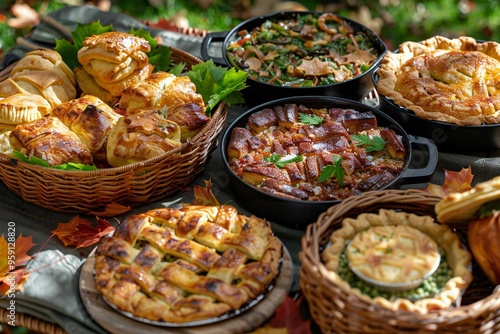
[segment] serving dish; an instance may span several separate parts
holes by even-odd
[[[392,52],[386,53],[377,69],[372,72],[372,81],[379,97],[379,108],[397,121],[409,133],[432,139],[441,151],[458,153],[491,151],[500,148],[500,126],[498,122],[498,96],[495,82],[500,58],[500,45],[495,42],[480,41],[467,36],[451,39],[438,35],[419,42],[405,42]]]
[[[134,207],[158,200],[176,192],[189,184],[204,167],[209,154],[216,146],[218,136],[222,133],[226,120],[227,105],[221,101],[212,113],[210,120],[197,135],[187,142],[161,155],[125,166],[87,171],[83,170],[63,170],[36,165],[14,159],[4,154],[0,154],[0,179],[12,192],[21,197],[26,201],[53,211],[72,213],[88,213],[94,211],[102,211],[108,205],[113,204]],[[171,60],[175,63],[185,63],[189,68],[193,65],[201,63],[200,59],[182,50],[172,47]],[[0,78],[7,78],[14,64],[0,72]]]
[[[280,99],[264,103],[250,109],[237,118],[232,124],[227,127],[223,135],[220,147],[223,162],[230,179],[230,184],[234,192],[235,199],[257,216],[264,217],[281,225],[297,229],[305,229],[308,225],[316,220],[319,215],[331,206],[340,202],[341,200],[309,201],[285,198],[268,193],[253,186],[242,180],[231,168],[227,151],[232,130],[236,127],[244,127],[250,115],[263,109],[293,103],[316,108],[334,107],[346,109],[353,109],[359,111],[370,111],[375,115],[379,126],[391,129],[399,135],[405,147],[406,155],[403,171],[383,188],[393,188],[409,182],[421,182],[429,179],[435,169],[437,162],[437,150],[435,144],[427,138],[408,135],[393,119],[376,109],[360,102],[340,98],[317,96],[306,96],[304,97],[293,97]],[[417,157],[417,152],[428,157],[422,159],[420,165],[411,166],[412,157]]]
[[[376,51],[377,57],[373,62],[369,69],[351,79],[330,84],[306,87],[282,86],[253,79],[250,75],[247,78],[247,87],[243,92],[247,105],[253,105],[273,99],[295,96],[315,95],[336,96],[343,97],[355,100],[360,100],[366,96],[373,88],[370,76],[372,71],[376,68],[383,56],[387,52],[387,48],[378,35],[366,27],[355,21],[340,16],[336,16],[347,23],[354,31],[362,33],[373,46],[374,51]],[[212,59],[217,64],[234,68],[239,68],[231,60],[228,52],[231,45],[241,38],[240,34],[251,31],[267,22],[275,22],[279,20],[296,20],[298,16],[311,15],[320,15],[326,13],[310,12],[291,12],[277,12],[272,14],[251,18],[241,23],[231,30],[227,32],[212,32],[207,34],[203,40],[201,48],[201,55],[204,60]],[[217,56],[213,54],[217,52]]]
[[[473,260],[472,265],[473,280],[462,296],[459,304],[447,309],[419,314],[412,312],[391,310],[361,298],[333,280],[330,273],[321,259],[321,255],[332,233],[342,227],[342,220],[348,217],[356,217],[361,214],[377,212],[381,209],[402,211],[423,216],[435,217],[435,206],[443,197],[414,189],[403,190],[393,189],[366,193],[348,199],[330,208],[319,216],[316,222],[308,227],[302,239],[302,249],[298,256],[301,262],[300,285],[311,311],[311,316],[324,333],[333,332],[345,327],[350,333],[399,333],[416,332],[428,334],[437,333],[456,333],[458,327],[462,332],[484,334],[498,331],[500,310],[500,289],[491,284]],[[467,249],[470,249],[466,239],[467,229],[457,228],[456,232]]]

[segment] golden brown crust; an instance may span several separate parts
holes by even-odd
[[[390,52],[385,55],[377,72],[379,79],[376,85],[377,92],[393,100],[395,104],[413,111],[416,116],[426,119],[445,122],[462,126],[486,124],[495,124],[500,122],[500,44],[495,42],[488,42],[480,43],[470,37],[462,37],[454,39],[449,39],[439,35],[421,42],[406,42],[401,44],[397,52]]]
[[[89,150],[85,146],[77,135],[73,132],[56,117],[50,116],[46,116],[29,123],[18,125],[10,134],[10,139],[13,149],[29,156],[35,156],[46,161],[52,166],[70,162],[86,164],[92,164],[93,160]]]
[[[452,193],[445,196],[441,201],[436,204],[435,209],[438,221],[442,223],[466,223],[476,215],[481,207],[485,204],[500,198],[500,175],[490,180],[479,183],[469,190],[461,193]]]
[[[472,281],[472,275],[469,269],[471,254],[463,248],[457,235],[448,226],[436,224],[431,217],[412,214],[390,210],[382,209],[377,213],[370,213],[362,214],[355,218],[347,218],[343,220],[341,228],[333,232],[330,238],[330,245],[322,252],[322,258],[327,268],[330,272],[330,278],[353,292],[359,297],[370,301],[392,310],[404,310],[423,313],[450,307],[460,296]],[[454,277],[449,280],[441,292],[434,297],[424,298],[413,302],[404,298],[399,298],[393,301],[380,297],[371,298],[364,294],[358,289],[350,287],[349,283],[342,280],[338,274],[339,268],[339,256],[347,244],[357,233],[374,226],[384,226],[386,225],[406,225],[417,229],[432,238],[445,252],[448,263],[453,271]]]
[[[115,126],[109,131],[107,146],[107,161],[112,167],[117,167],[145,160],[165,153],[181,145],[181,131],[179,125],[166,119],[155,109],[145,112],[125,116],[119,119]]]
[[[184,323],[218,317],[232,310],[237,310],[266,291],[278,274],[282,250],[282,245],[273,234],[269,223],[262,219],[239,215],[234,207],[224,206],[185,205],[179,209],[166,208],[154,209],[144,213],[126,217],[118,227],[112,237],[101,240],[96,253],[95,275],[97,288],[107,300],[120,309],[136,316],[156,321]]]
[[[17,93],[0,100],[0,121],[1,123],[14,125],[27,123],[38,119],[50,113],[52,108],[48,101],[40,95],[27,93]]]

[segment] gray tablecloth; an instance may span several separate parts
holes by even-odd
[[[16,293],[16,311],[26,313],[47,321],[57,323],[70,333],[105,333],[103,329],[91,319],[81,301],[78,290],[79,272],[83,263],[94,247],[79,249],[64,246],[56,237],[50,236],[59,223],[71,220],[76,215],[53,212],[27,202],[13,193],[0,181],[0,234],[7,235],[7,226],[9,222],[14,222],[17,235],[32,236],[35,247],[31,254],[37,252],[35,258],[28,264],[30,275],[21,292]],[[473,184],[500,175],[500,160],[495,153],[482,153],[474,155],[464,155],[445,153],[439,153],[437,169],[430,181],[441,185],[444,179],[444,170],[457,171],[471,166],[474,177]],[[212,179],[213,191],[220,202],[234,205],[241,213],[250,214],[244,207],[244,201],[238,202],[234,200],[228,176],[224,170],[219,149],[216,149],[209,158],[205,168],[192,185],[205,186],[204,180]],[[94,6],[79,8],[71,8],[52,14],[58,21],[72,28],[79,22],[88,22],[99,19],[104,26],[112,22],[116,30],[127,31],[132,27],[144,27],[140,22],[122,15],[99,12]],[[295,272],[292,290],[296,292],[299,288],[299,271],[300,263],[298,259],[301,238],[304,232],[273,223],[273,229],[290,252],[295,266]],[[163,41],[169,45],[177,47],[198,56],[200,51],[201,38],[170,32],[154,31],[155,34],[161,34]],[[136,213],[182,201],[189,202],[194,194],[187,192],[180,192],[161,201],[134,208],[129,214]],[[33,32],[32,37],[36,43],[50,44],[56,33],[43,24]],[[246,109],[244,106],[233,106],[228,109],[228,124]],[[20,47],[8,54],[5,65],[22,55],[26,50]],[[0,306],[8,307],[10,299],[0,299]],[[426,187],[426,182],[420,184],[406,185],[403,187]],[[91,220],[96,217],[82,217]],[[114,219],[109,221],[116,225]],[[123,215],[116,218],[122,219]]]

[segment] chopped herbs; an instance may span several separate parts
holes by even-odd
[[[384,149],[386,144],[385,140],[382,137],[378,136],[369,136],[366,134],[355,134],[351,136],[351,137],[354,143],[358,146],[364,146],[366,150],[366,152],[379,151]]]
[[[268,157],[264,157],[264,160],[267,162],[273,163],[275,166],[281,169],[282,167],[283,169],[286,164],[297,162],[301,162],[303,160],[303,156],[298,155],[292,158],[288,159],[282,160],[283,157],[281,155],[273,153]]]
[[[343,160],[341,156],[334,154],[332,154],[332,165],[328,165],[324,166],[318,179],[319,182],[323,182],[327,180],[333,176],[337,181],[341,187],[343,187],[344,179],[344,172],[343,168],[341,164]]]
[[[312,115],[309,114],[299,113],[299,121],[302,123],[309,125],[318,125],[322,123],[323,122],[324,118],[317,115],[311,114]]]

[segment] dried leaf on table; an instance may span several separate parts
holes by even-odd
[[[303,296],[296,300],[286,295],[285,298],[281,305],[279,306],[271,323],[255,331],[256,334],[265,333],[271,333],[306,334],[311,334],[311,323],[310,319],[304,320],[300,311],[300,304],[302,301]]]
[[[464,168],[459,172],[445,170],[445,179],[443,185],[438,185],[429,183],[427,188],[422,190],[436,195],[443,196],[443,197],[451,193],[460,193],[471,189],[471,185],[473,177],[474,176],[471,172],[471,167],[469,166],[468,168]]]
[[[52,231],[64,244],[66,246],[76,246],[76,248],[81,248],[90,246],[98,242],[103,237],[114,231],[116,229],[105,220],[97,217],[97,226],[95,226],[89,221],[78,216],[77,216],[66,223],[59,223],[57,228]]]
[[[211,180],[204,180],[206,188],[200,187],[202,186],[195,185],[193,190],[194,194],[194,199],[192,203],[192,204],[201,205],[209,205],[220,206],[220,204],[213,193],[211,189],[212,188],[212,184]]]
[[[18,236],[14,243],[10,242],[8,243],[3,234],[0,238],[0,294],[6,294],[10,291],[12,286],[15,286],[15,290],[20,290],[22,286],[29,274],[24,274],[24,267],[33,256],[29,255],[28,253],[35,245],[32,241],[32,236],[24,237],[21,235]]]
[[[108,204],[107,204],[104,210],[105,211],[92,211],[87,214],[91,215],[95,215],[99,217],[113,217],[129,211],[131,208],[130,206],[126,206],[115,203],[110,203]]]

